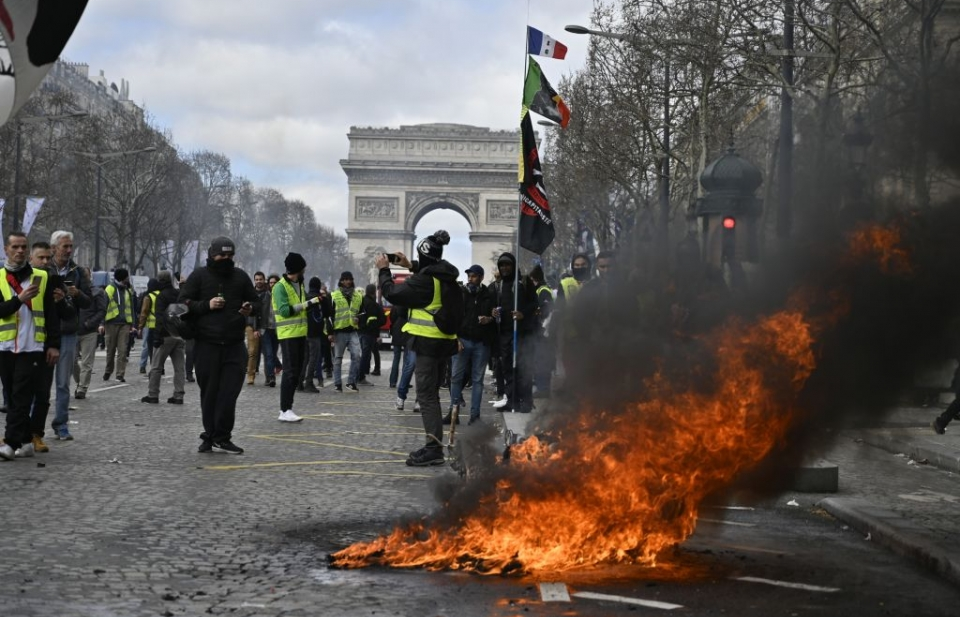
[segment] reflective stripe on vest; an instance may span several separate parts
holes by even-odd
[[[288,317],[281,317],[275,297],[272,292],[271,299],[276,321],[277,339],[303,338],[307,337],[307,311],[303,310]],[[288,303],[292,310],[293,305],[303,303],[305,299],[302,284],[298,289],[283,276],[278,283],[286,294]]]
[[[47,286],[48,278],[46,271],[34,268],[31,278],[40,276],[41,282],[38,295],[31,301],[32,307],[32,317],[34,328],[34,341],[42,343],[46,341],[46,335],[43,302]],[[0,342],[16,340],[20,313],[19,309],[11,315],[0,320]],[[7,278],[8,271],[4,268],[0,268],[0,291],[4,300],[12,299],[15,293]]]
[[[435,339],[447,339],[452,340],[457,338],[457,334],[447,334],[441,331],[436,325],[434,316],[442,306],[441,297],[441,285],[440,280],[434,277],[434,293],[431,303],[423,308],[411,309],[408,320],[403,327],[401,331],[417,336]]]
[[[581,283],[572,277],[569,277],[561,280],[561,286],[564,292],[565,301],[569,302],[578,294],[581,288]]]
[[[148,296],[151,300],[151,307],[146,322],[146,327],[154,330],[156,323],[156,307],[157,299],[159,295],[159,291],[149,292]]]
[[[362,296],[355,291],[352,296],[349,305],[344,294],[339,289],[332,294],[332,301],[334,305],[334,330],[344,330],[351,327],[356,328],[358,324],[354,321],[358,316],[362,302]]]
[[[108,298],[108,306],[104,321],[108,322],[119,316],[119,289],[111,283],[105,288],[105,292]],[[126,300],[124,304],[124,321],[129,324],[133,323],[132,303],[133,304],[131,291],[127,289],[123,292],[126,296]]]

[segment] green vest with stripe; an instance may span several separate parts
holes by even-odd
[[[104,321],[109,322],[120,315],[119,305],[118,301],[119,295],[119,290],[115,285],[111,284],[105,288],[105,292],[108,298],[108,303],[107,310]],[[124,321],[129,324],[133,324],[133,311],[132,307],[133,301],[132,291],[128,288],[123,291],[126,296],[126,300],[124,303]]]
[[[34,268],[30,283],[33,277],[40,277],[41,281],[38,295],[32,299],[32,315],[35,334],[35,341],[42,343],[46,341],[45,319],[43,302],[47,286],[48,276],[46,271]],[[16,340],[20,311],[18,310],[9,316],[0,320],[0,342]],[[7,278],[8,271],[4,268],[0,268],[0,291],[4,300],[12,299],[15,293]]]
[[[560,283],[564,293],[564,297],[565,301],[570,302],[580,291],[582,284],[572,277],[561,279]]]
[[[307,334],[307,311],[303,310],[288,317],[282,317],[276,300],[276,288],[280,286],[287,297],[288,304],[291,308],[296,304],[305,303],[305,293],[301,284],[298,289],[283,276],[275,287],[271,297],[272,304],[276,320],[277,339],[305,338]]]
[[[342,291],[339,289],[333,293],[331,297],[334,308],[334,330],[345,330],[349,328],[356,328],[358,324],[355,321],[358,317],[362,303],[362,295],[355,290],[349,303]]]
[[[434,316],[442,306],[441,297],[441,280],[433,277],[434,293],[431,303],[425,307],[410,310],[407,323],[403,326],[402,331],[412,335],[435,339],[444,339],[453,340],[457,338],[457,334],[447,334],[441,331],[435,322]]]
[[[151,301],[151,307],[146,322],[146,327],[154,330],[156,323],[156,303],[160,292],[158,291],[154,291],[147,294]]]

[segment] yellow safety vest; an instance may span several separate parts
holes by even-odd
[[[156,323],[156,304],[159,293],[159,291],[154,291],[147,294],[151,301],[151,305],[146,322],[146,327],[154,330]]]
[[[108,306],[104,321],[108,322],[119,316],[119,291],[117,287],[111,284],[105,288],[105,292],[108,298]],[[131,290],[128,287],[124,292],[127,298],[124,304],[124,320],[126,323],[133,324],[133,308],[132,310],[133,299]]]
[[[564,292],[564,298],[566,302],[570,302],[579,292],[582,286],[582,284],[573,277],[570,277],[560,280],[561,286]]]
[[[271,295],[272,304],[276,319],[277,339],[305,338],[307,334],[307,311],[303,310],[288,317],[282,317],[278,309],[276,285]],[[303,303],[305,299],[303,287],[299,285],[299,290],[283,276],[277,284],[282,287],[281,293],[285,293],[292,312],[293,305]]]
[[[35,341],[42,343],[46,341],[45,320],[43,302],[47,286],[48,276],[46,270],[34,269],[31,277],[40,277],[41,281],[38,294],[32,301],[32,315],[35,334]],[[16,340],[20,311],[18,310],[11,315],[0,320],[0,342]],[[4,268],[0,268],[0,291],[4,300],[12,299],[15,293],[7,278],[8,271]]]
[[[349,303],[342,291],[338,289],[331,296],[334,307],[334,330],[344,330],[351,327],[356,328],[358,324],[356,322],[362,303],[362,295],[355,290]]]
[[[442,307],[441,296],[441,285],[440,280],[434,277],[434,293],[431,303],[423,308],[411,309],[408,320],[403,327],[401,331],[417,336],[435,339],[445,339],[452,340],[457,338],[457,334],[446,334],[437,327],[434,318],[435,313]]]

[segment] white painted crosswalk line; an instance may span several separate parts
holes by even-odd
[[[616,602],[666,610],[671,610],[684,607],[681,605],[664,602],[604,594],[589,592],[577,592],[572,595],[577,598]]]
[[[786,588],[817,592],[832,593],[842,591],[838,588],[820,586],[769,579],[754,577],[738,577],[734,580],[757,583]]]

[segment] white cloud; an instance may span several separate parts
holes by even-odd
[[[92,73],[103,69],[111,81],[130,80],[132,99],[144,103],[163,126],[171,130],[178,145],[187,150],[208,149],[224,153],[234,162],[235,170],[260,186],[272,186],[313,206],[320,220],[342,231],[347,219],[347,184],[338,162],[347,155],[350,126],[391,126],[430,122],[454,122],[509,130],[517,125],[525,59],[524,48],[527,4],[511,0],[288,0],[273,2],[249,0],[99,0],[91,3],[63,57],[91,64]],[[533,0],[530,23],[570,46],[568,61],[542,60],[545,71],[553,83],[582,65],[588,40],[562,31],[566,23],[588,23],[591,0]]]

